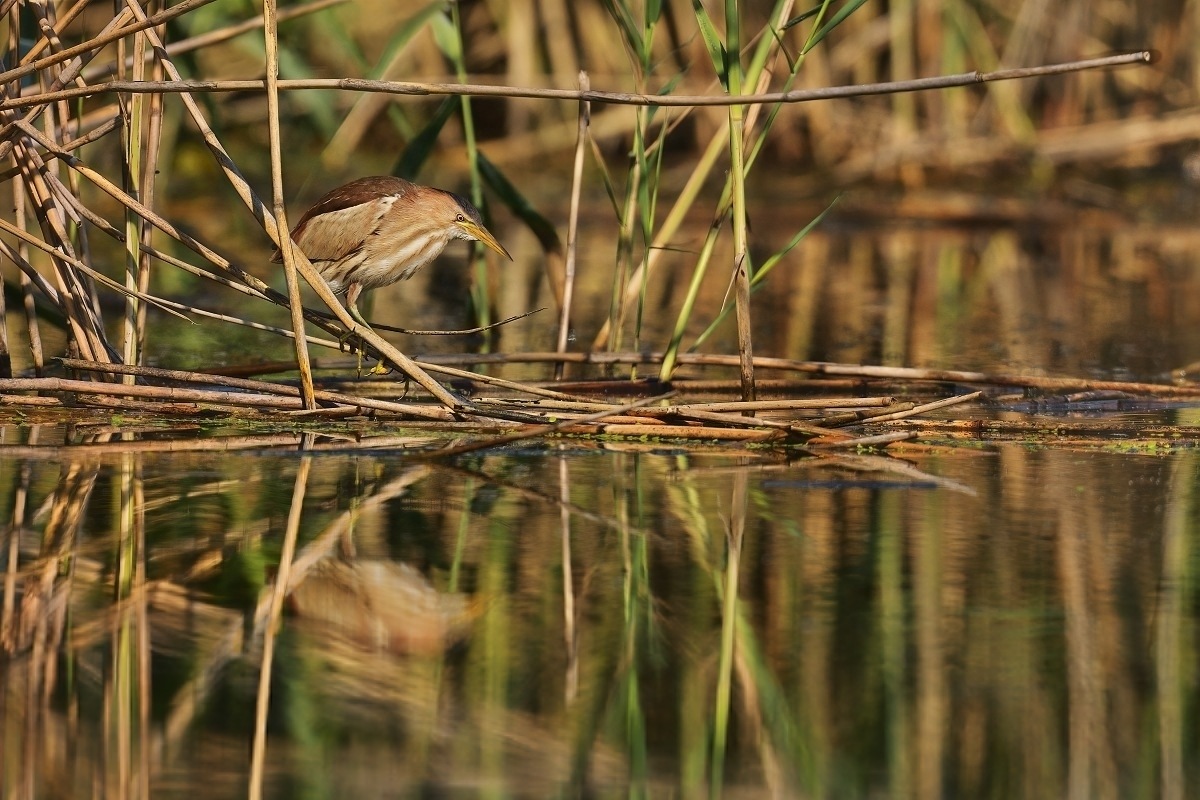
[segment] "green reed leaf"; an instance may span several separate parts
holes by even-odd
[[[459,98],[449,95],[441,103],[430,120],[409,143],[400,159],[392,171],[393,175],[411,180],[416,177],[436,145],[441,131],[445,124],[459,107]]]
[[[641,30],[627,4],[621,0],[604,0],[603,5],[617,24],[631,52],[642,58],[645,44]]]
[[[715,26],[712,19],[700,0],[693,0],[693,6],[700,32],[722,86],[727,92],[729,88],[729,57]]]
[[[533,232],[544,250],[550,252],[562,252],[562,245],[555,227],[547,218],[537,211],[533,204],[517,188],[498,166],[491,162],[481,150],[478,155],[480,173],[483,180],[503,203]]]
[[[439,14],[445,19],[446,0],[434,0],[400,24],[385,46],[381,56],[371,73],[372,78],[381,78],[383,70],[394,61],[399,51],[406,45]]]
[[[806,53],[818,44],[831,32],[868,0],[851,0],[815,33],[807,41],[802,52]]]

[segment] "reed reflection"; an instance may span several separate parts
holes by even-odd
[[[705,792],[710,784],[750,794],[1119,796],[1150,779],[1164,796],[1187,796],[1199,776],[1184,754],[1193,716],[1192,635],[1195,459],[997,446],[983,450],[912,448],[900,459],[834,455],[790,461],[768,449],[664,455],[660,445],[571,443],[414,466],[393,446],[373,453],[368,443],[298,456],[294,445],[165,454],[155,442],[71,438],[56,428],[4,432],[16,457],[0,461],[5,516],[3,703],[6,791],[18,797],[97,785],[135,797],[180,785],[215,796],[242,796],[252,778],[248,744],[262,724],[262,796],[284,796],[298,785],[370,794],[384,784],[403,794],[486,786],[518,794],[551,794],[586,787],[599,794]],[[272,660],[263,659],[274,601],[284,612]],[[289,519],[296,533],[295,555],[280,566]]]

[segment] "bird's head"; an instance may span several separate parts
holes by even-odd
[[[423,187],[423,196],[416,205],[424,212],[428,213],[443,226],[449,237],[472,241],[479,241],[505,258],[512,260],[512,256],[484,226],[479,210],[467,199],[457,194],[438,189]]]

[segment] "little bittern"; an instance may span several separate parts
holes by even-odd
[[[479,211],[469,200],[453,193],[388,176],[360,178],[330,191],[302,216],[290,236],[336,294],[345,294],[349,311],[356,320],[369,327],[356,306],[362,292],[412,277],[417,271],[435,259],[452,239],[479,241],[511,261],[511,255],[484,226]],[[280,262],[283,256],[277,249],[272,261]]]

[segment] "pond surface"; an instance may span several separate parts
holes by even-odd
[[[156,797],[238,797],[246,792],[266,611],[290,515],[299,522],[292,594],[275,648],[265,765],[266,794],[273,797],[590,796],[693,796],[718,779],[729,796],[1185,796],[1199,777],[1191,753],[1196,714],[1197,457],[1040,450],[1013,444],[878,456],[792,457],[773,452],[701,453],[647,446],[558,442],[440,464],[413,464],[396,436],[375,451],[318,438],[308,456],[293,442],[209,436],[134,448],[114,437],[64,431],[29,426],[3,430],[5,509],[18,533],[8,536],[3,625],[11,656],[0,661],[8,796],[134,795],[140,784]]]
[[[1123,418],[1136,424],[1176,424],[1184,434],[1167,447],[927,440],[882,454],[814,456],[788,449],[557,439],[439,461],[413,459],[429,431],[379,427],[312,437],[301,424],[262,434],[208,422],[181,429],[133,418],[67,428],[31,424],[0,426],[0,512],[6,520],[0,688],[4,796],[244,797],[251,783],[256,717],[266,718],[261,784],[267,797],[693,797],[712,793],[730,797],[1181,797],[1197,793],[1197,581],[1200,547],[1195,409],[1149,407]],[[1035,227],[993,222],[986,226],[825,230],[804,242],[756,301],[756,355],[1154,380],[1200,354],[1200,275],[1192,230],[1159,225]],[[168,367],[287,356],[286,343],[231,336],[207,323],[162,339],[154,358]],[[446,328],[433,282],[376,293],[380,321]],[[680,278],[669,261],[649,284],[645,331],[622,334],[655,349],[673,323]],[[521,259],[496,296],[500,316],[542,304],[535,258]],[[581,286],[578,350],[594,336],[608,307],[603,278]],[[550,349],[552,320],[506,332],[502,349]],[[277,639],[269,636],[273,587],[290,586]],[[715,277],[701,294],[701,319],[719,306],[727,281]],[[270,662],[269,708],[259,716],[260,672]],[[611,243],[598,243],[586,259],[611,262]],[[704,349],[730,352],[725,332]]]

